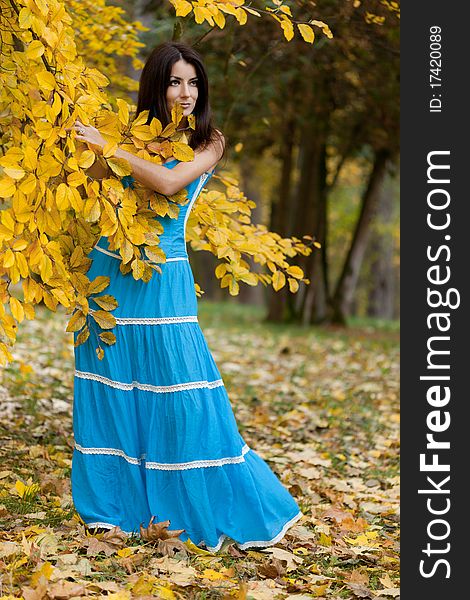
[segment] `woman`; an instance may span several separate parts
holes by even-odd
[[[121,274],[119,255],[109,251],[106,238],[101,239],[89,255],[93,260],[88,276],[108,275],[111,283],[105,292],[116,297],[116,344],[107,348],[103,360],[98,360],[91,337],[75,349],[75,372],[73,420],[75,443],[72,464],[72,491],[75,507],[89,528],[111,528],[118,525],[125,532],[138,532],[140,524],[147,525],[153,515],[157,521],[171,520],[171,529],[185,529],[180,537],[217,552],[226,536],[233,539],[240,548],[269,546],[280,540],[290,526],[302,516],[295,501],[267,465],[245,442],[239,433],[224,384],[198,323],[194,281],[186,250],[185,227],[191,208],[224,152],[224,138],[211,124],[207,76],[199,55],[186,44],[166,43],[157,47],[148,58],[141,76],[137,112],[148,110],[166,125],[174,102],[182,104],[185,118],[194,113],[197,126],[189,141],[195,152],[194,161],[181,163],[174,158],[159,166],[119,149],[115,155],[127,159],[131,165],[133,178],[149,188],[169,195],[187,187],[189,202],[181,207],[178,218],[158,217],[164,228],[160,244],[167,257],[160,274],[155,274],[148,283]],[[105,142],[98,130],[76,121],[77,140],[103,147]],[[95,176],[104,175],[95,167]]]

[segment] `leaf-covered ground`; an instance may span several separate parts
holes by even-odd
[[[397,326],[361,324],[343,329],[276,326],[263,324],[258,310],[229,303],[216,304],[201,300],[199,309],[201,326],[224,379],[244,441],[266,460],[296,499],[305,516],[274,547],[262,551],[240,550],[228,539],[216,555],[186,544],[165,540],[165,527],[149,528],[150,539],[128,538],[117,530],[92,536],[85,531],[71,504],[70,481],[72,445],[71,408],[73,393],[73,334],[65,334],[66,315],[40,311],[39,320],[26,323],[14,351],[16,361],[0,373],[0,597],[31,600],[91,597],[124,600],[133,598],[204,599],[365,598],[385,600],[398,597],[399,471],[399,418],[398,411],[399,367]]]

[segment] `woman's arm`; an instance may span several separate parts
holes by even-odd
[[[114,157],[126,159],[130,164],[132,169],[132,176],[145,187],[167,195],[173,195],[182,189],[202,174],[215,166],[222,156],[225,142],[222,134],[218,132],[221,140],[209,145],[204,149],[196,152],[193,160],[189,162],[182,162],[171,169],[158,165],[119,148]],[[88,142],[93,146],[105,147],[106,141],[97,129],[91,126],[85,126],[77,120],[74,127],[78,130],[83,132],[82,136],[77,132],[76,140],[84,142]]]

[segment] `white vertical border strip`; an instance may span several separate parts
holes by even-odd
[[[212,175],[214,172],[214,170],[210,172],[204,172],[201,177],[201,179],[198,184],[194,192],[186,212],[184,221],[183,225],[184,235],[184,240],[185,244],[187,243],[186,234],[186,226],[192,207],[198,196],[201,190],[207,181]]]

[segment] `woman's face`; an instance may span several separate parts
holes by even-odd
[[[198,95],[197,78],[195,67],[182,59],[174,63],[172,67],[169,86],[167,87],[166,97],[168,109],[170,112],[175,103],[179,103],[183,108],[183,115],[187,116],[193,112]]]

